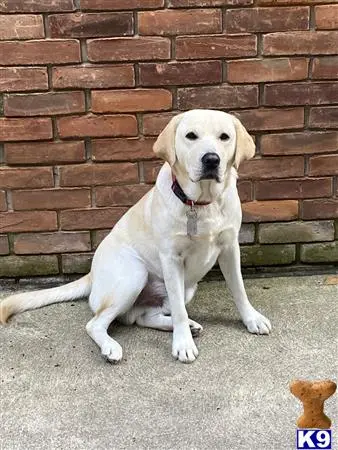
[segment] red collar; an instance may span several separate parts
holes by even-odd
[[[172,190],[177,197],[185,204],[189,206],[205,206],[210,204],[212,202],[195,202],[187,197],[186,195],[179,184],[174,174],[172,174],[173,183],[172,184]]]

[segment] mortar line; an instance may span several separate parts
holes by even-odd
[[[144,165],[143,161],[138,161],[138,172],[139,180],[139,184],[143,184],[145,183],[144,170]]]
[[[0,144],[0,163],[1,165],[5,164],[5,155],[4,144]]]
[[[312,4],[312,6],[310,6],[309,15],[309,29],[310,31],[314,31],[316,29],[315,26],[315,8]]]
[[[55,166],[54,165],[53,170],[54,188],[59,188],[60,186],[60,175],[59,166]]]
[[[88,61],[88,57],[86,43],[86,39],[82,39],[84,38],[80,39],[80,44],[81,62],[83,63],[87,63]]]
[[[42,14],[43,22],[44,33],[45,37],[44,39],[47,39],[51,37],[50,34],[50,30],[48,24],[48,14]]]
[[[12,191],[10,189],[6,189],[8,190],[5,190],[5,193],[7,205],[7,211],[14,211],[12,199]]]

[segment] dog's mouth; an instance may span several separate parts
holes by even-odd
[[[218,170],[204,170],[198,181],[207,180],[214,180],[219,183],[221,182],[221,180],[218,173]]]
[[[198,182],[206,180],[210,181],[214,181],[217,183],[221,183],[223,182],[223,178],[221,174],[219,169],[214,169],[210,170],[207,169],[202,170],[204,169],[198,171],[193,174],[189,174],[189,178],[191,182],[196,183],[200,183]]]
[[[216,181],[217,183],[221,183],[222,181],[218,174],[204,174],[200,176],[198,176],[195,178],[189,177],[190,181],[194,183],[197,183],[201,181],[212,180]]]

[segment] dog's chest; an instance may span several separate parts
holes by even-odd
[[[202,238],[186,238],[181,240],[181,254],[184,263],[185,279],[187,284],[194,284],[201,280],[211,268],[212,268],[216,261],[220,252],[220,249],[216,239],[212,236],[205,236]]]
[[[220,215],[212,218],[197,218],[196,230],[196,234],[189,236],[185,226],[176,237],[176,249],[178,254],[184,259],[185,278],[193,283],[199,281],[214,265],[226,241],[230,240],[228,234],[234,235],[232,229],[229,229],[224,222],[224,218]]]
[[[205,251],[210,250],[222,244],[222,236],[224,232],[229,226],[227,214],[216,205],[214,208],[206,211],[200,210],[197,208],[186,209],[185,214],[182,214],[177,228],[177,237],[179,237],[179,243],[186,248],[189,253],[199,251],[203,247]]]

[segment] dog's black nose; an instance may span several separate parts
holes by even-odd
[[[219,166],[220,162],[220,158],[219,157],[216,153],[212,152],[208,152],[202,157],[202,161],[203,165],[205,168],[210,170],[215,169]]]

